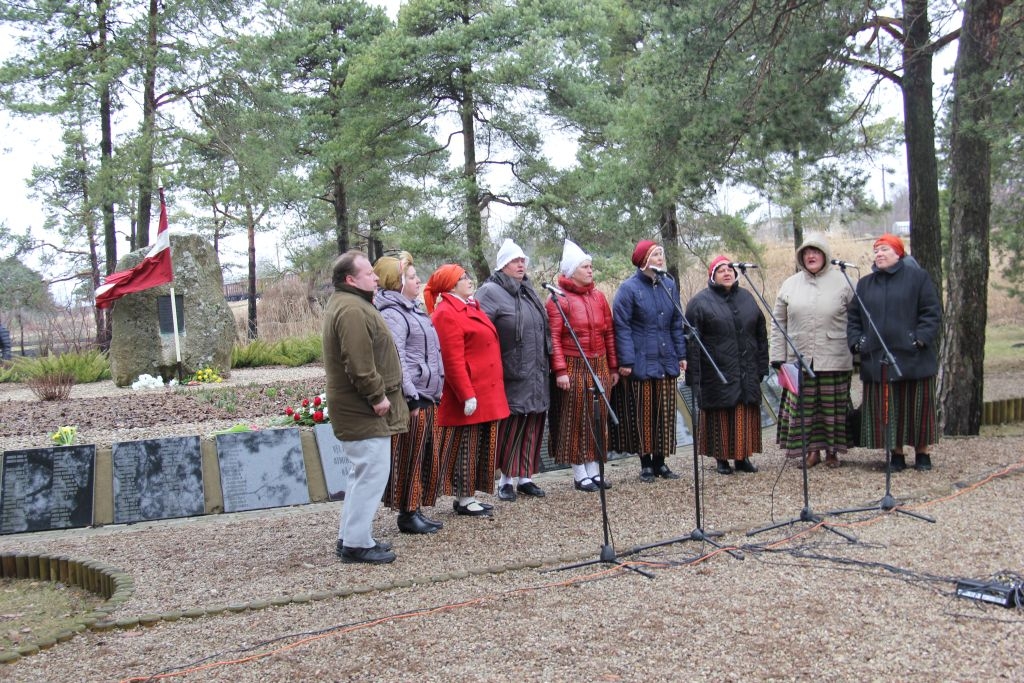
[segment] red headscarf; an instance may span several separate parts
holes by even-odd
[[[872,248],[876,247],[880,244],[885,244],[889,246],[902,258],[905,254],[905,246],[901,238],[893,234],[888,233],[881,235],[874,243]]]
[[[459,280],[466,274],[465,270],[457,264],[446,264],[439,267],[430,277],[423,290],[424,301],[427,312],[431,314],[434,309],[438,296],[442,293],[451,291]]]
[[[659,246],[656,242],[649,240],[641,240],[636,246],[631,259],[632,263],[638,268],[643,269],[648,263],[651,253]]]

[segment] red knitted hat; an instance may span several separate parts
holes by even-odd
[[[659,246],[656,242],[649,240],[641,240],[636,246],[631,259],[632,263],[638,268],[643,269],[647,264],[652,251]]]
[[[731,262],[730,258],[724,255],[717,255],[711,262],[708,269],[709,281],[714,279],[715,272],[720,266],[725,265]]]

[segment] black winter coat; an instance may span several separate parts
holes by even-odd
[[[768,374],[769,362],[769,349],[766,320],[752,295],[735,283],[727,289],[717,284],[710,284],[708,288],[697,293],[690,301],[686,310],[686,318],[696,330],[708,351],[726,379],[724,385],[703,354],[700,346],[694,339],[687,342],[688,360],[686,379],[688,385],[695,388],[699,408],[704,409],[721,409],[733,407],[741,403],[759,405],[762,399],[760,383]]]
[[[884,356],[884,351],[861,306],[861,302],[875,324],[894,358],[903,376],[896,376],[892,367],[887,370],[889,381],[930,378],[937,374],[938,368],[936,345],[942,318],[941,304],[930,277],[926,271],[902,259],[887,270],[876,270],[858,281],[856,291],[858,295],[848,304],[847,343],[855,353],[859,350],[861,357],[860,377],[864,381],[881,382],[881,362]]]

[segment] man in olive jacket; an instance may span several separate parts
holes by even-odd
[[[327,383],[327,397],[332,427],[351,466],[341,517],[336,551],[342,561],[378,564],[393,562],[396,556],[389,545],[376,543],[372,536],[372,522],[390,475],[391,435],[408,430],[409,413],[402,392],[401,362],[389,329],[373,302],[378,280],[366,256],[359,251],[348,251],[335,261],[332,280],[335,290],[326,307],[323,330],[323,354]]]

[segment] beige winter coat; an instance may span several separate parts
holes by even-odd
[[[853,367],[853,358],[847,346],[847,309],[853,293],[843,273],[830,263],[831,253],[827,240],[822,235],[814,234],[806,239],[796,252],[798,272],[787,279],[780,288],[774,308],[774,314],[780,326],[790,337],[808,365],[815,371],[850,371]],[[769,359],[773,362],[796,362],[796,354],[788,345],[781,331],[772,324]],[[824,253],[825,265],[818,273],[812,274],[804,268],[800,252],[809,247],[815,247]]]

